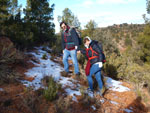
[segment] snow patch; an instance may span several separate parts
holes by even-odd
[[[96,110],[96,107],[93,105],[91,106],[94,111]]]
[[[77,98],[75,97],[77,96],[73,96],[72,99],[73,101],[78,102]]]
[[[112,104],[118,105],[118,103],[114,101],[110,101],[111,105]]]
[[[45,76],[52,76],[56,82],[57,81],[59,80],[61,76],[60,77],[60,73],[63,69],[60,65],[55,63],[50,60],[50,56],[51,58],[50,54],[43,50],[42,51],[42,47],[36,47],[37,51],[33,52],[29,52],[28,54],[32,54],[39,62],[39,63],[34,62],[34,65],[37,67],[32,67],[34,68],[28,70],[25,74],[25,75],[29,77],[33,77],[35,78],[32,82],[24,80],[22,82],[25,86],[29,87],[30,86],[34,87],[35,89],[39,89],[40,87],[44,87],[41,82],[41,81],[44,77]],[[43,55],[46,55],[47,57],[47,59],[42,59]]]
[[[77,101],[77,100],[74,95],[81,95],[80,90],[79,92],[80,84],[78,84],[76,80],[70,78],[64,77],[61,76],[60,72],[64,70],[59,64],[54,62],[50,60],[51,56],[50,55],[47,51],[41,49],[44,47],[37,47],[34,49],[38,49],[36,51],[27,53],[27,54],[31,54],[35,57],[38,62],[39,60],[39,63],[34,62],[34,65],[37,67],[32,67],[34,68],[28,70],[25,74],[26,76],[30,77],[34,77],[34,80],[32,82],[24,80],[22,82],[25,86],[29,87],[31,86],[36,90],[42,87],[43,89],[44,87],[41,81],[45,76],[52,76],[56,82],[60,83],[65,90],[67,94],[67,95],[72,96],[73,96],[73,100],[76,101]],[[42,59],[43,55],[46,55],[47,59]],[[51,51],[51,49],[48,49],[47,47],[47,49]],[[33,62],[32,60],[31,62]]]
[[[105,77],[106,81],[106,87],[110,90],[120,92],[130,91],[130,89],[122,85],[122,82],[117,81],[112,79],[113,78],[107,77]]]
[[[125,112],[129,113],[134,112],[132,110],[128,109],[124,109]]]
[[[46,50],[42,50],[43,47],[36,47],[36,51],[31,52],[27,53],[33,55],[35,57],[36,61],[29,61],[31,62],[36,66],[28,70],[25,74],[26,76],[30,77],[34,77],[34,80],[32,81],[22,80],[21,82],[27,87],[32,87],[36,90],[42,87],[43,89],[44,87],[41,80],[46,76],[52,76],[56,82],[60,83],[65,90],[67,94],[67,95],[72,96],[72,100],[77,102],[76,95],[81,95],[80,91],[80,87],[81,87],[77,80],[75,80],[71,78],[61,76],[60,72],[65,70],[59,65],[60,64],[54,62],[50,60],[51,56]],[[116,81],[108,77],[105,77],[106,81],[106,87],[110,90],[116,91],[120,92],[129,91],[130,89],[121,85],[122,83],[118,81]],[[88,92],[87,94],[92,98],[94,97],[94,96],[93,92]],[[46,55],[46,59],[42,59],[43,55]],[[47,48],[45,48],[49,51],[51,51],[51,49]],[[104,103],[104,100],[99,100],[103,103]],[[118,103],[112,102],[113,104],[117,104]]]
[[[76,95],[80,96],[81,95],[80,91],[73,90],[69,88],[65,89],[65,91],[66,91],[68,95],[72,96]]]
[[[103,103],[106,101],[104,99],[100,99],[100,102]]]

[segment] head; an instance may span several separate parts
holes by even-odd
[[[88,48],[91,42],[91,41],[90,37],[86,36],[83,41],[85,47]]]
[[[66,30],[68,25],[67,24],[66,22],[62,21],[60,24],[61,29],[65,31]]]

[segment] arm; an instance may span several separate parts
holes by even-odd
[[[86,55],[86,51],[87,50],[83,49],[78,50],[87,58],[85,59],[88,59]]]
[[[86,50],[82,49],[80,49],[81,53],[86,56]]]

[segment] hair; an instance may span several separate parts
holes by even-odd
[[[86,37],[85,37],[83,41],[84,45],[86,42],[86,41],[90,41],[90,39]]]
[[[60,23],[60,28],[62,24],[68,25],[67,24],[67,23],[63,21]]]

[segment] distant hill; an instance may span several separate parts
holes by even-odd
[[[130,38],[137,37],[141,31],[142,32],[143,32],[145,24],[130,24],[125,23],[121,24],[117,24],[119,25],[114,24],[113,26],[109,26],[104,28],[98,28],[99,30],[104,31],[110,31],[112,34],[113,38],[119,39],[123,38],[127,37],[125,38]]]
[[[104,42],[105,39],[106,40],[108,41],[105,41],[107,43],[109,41],[112,41],[117,44],[118,49],[122,51],[123,49],[124,51],[126,47],[130,46],[134,46],[136,42],[136,40],[139,36],[140,33],[144,33],[143,32],[145,25],[146,24],[129,24],[125,23],[117,25],[115,24],[112,26],[105,27],[99,28],[96,29],[93,37],[95,37],[93,38],[99,41],[103,40],[102,42]]]

